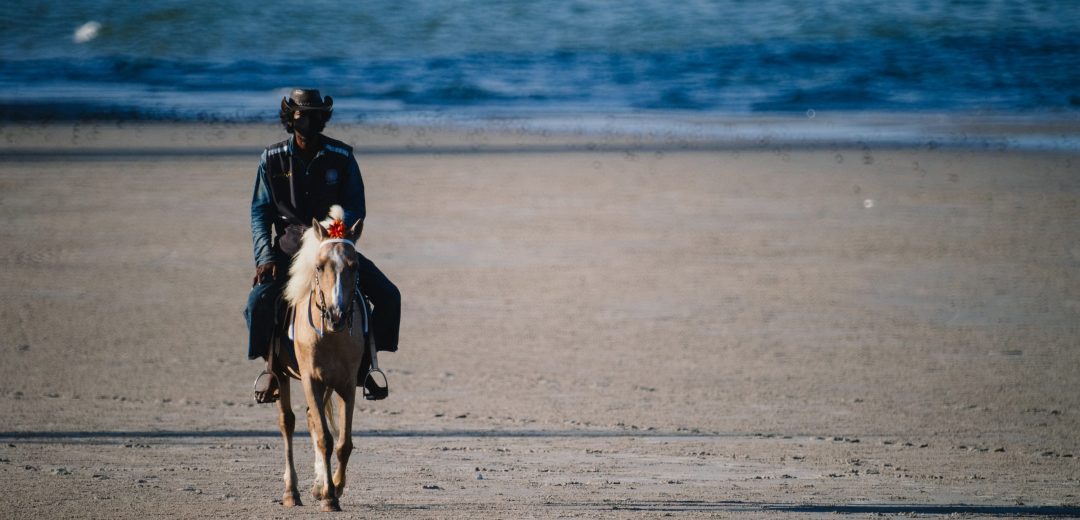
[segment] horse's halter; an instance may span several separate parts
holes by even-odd
[[[330,314],[330,309],[325,300],[325,294],[321,287],[319,275],[320,270],[316,267],[315,271],[312,290],[313,296],[317,296],[315,304],[319,311],[322,322],[322,327],[316,327],[313,322],[309,305],[308,319],[311,326],[320,338],[324,337],[327,321],[332,321]],[[348,304],[344,311],[344,315],[347,321],[349,334],[352,335],[353,331],[353,319],[355,299],[355,291],[349,291]],[[330,238],[321,242],[319,246],[320,248],[328,244],[337,243],[341,243],[349,245],[355,252],[356,248],[355,242],[341,238]]]

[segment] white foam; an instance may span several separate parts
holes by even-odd
[[[94,21],[89,21],[80,26],[74,33],[72,38],[74,42],[80,44],[85,43],[97,38],[102,27],[101,23]]]

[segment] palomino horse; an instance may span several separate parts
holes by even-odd
[[[338,500],[346,483],[346,467],[353,448],[351,430],[358,375],[365,349],[365,339],[362,330],[353,331],[354,313],[364,313],[355,303],[355,294],[358,252],[355,244],[362,231],[362,219],[346,230],[342,220],[345,214],[339,205],[330,210],[330,218],[321,224],[316,221],[304,234],[301,247],[294,257],[285,296],[293,311],[292,328],[298,373],[288,374],[301,381],[307,403],[307,419],[315,453],[315,481],[311,492],[313,497],[321,501],[322,511],[340,511]],[[289,378],[280,378],[278,407],[280,428],[286,443],[283,506],[301,505],[293,459],[292,442],[295,420],[291,407]],[[340,422],[336,443],[332,447],[335,403]],[[335,450],[338,464],[331,479],[331,455]]]

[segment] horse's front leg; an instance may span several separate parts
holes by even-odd
[[[351,426],[355,401],[356,388],[355,381],[343,394],[339,394],[339,399],[336,400],[338,405],[338,416],[341,421],[339,434],[336,444],[336,452],[338,464],[335,470],[333,483],[338,497],[342,495],[346,480],[346,468],[353,449]]]
[[[308,376],[304,376],[304,383],[308,406],[307,414],[309,429],[315,453],[315,479],[312,489],[312,496],[322,502],[322,511],[341,511],[329,472],[331,462],[332,448],[331,442],[332,438],[327,418],[325,405],[329,397],[328,388],[323,383],[314,381]]]
[[[297,476],[294,465],[293,452],[293,436],[295,428],[295,415],[291,407],[290,380],[283,376],[279,382],[279,400],[277,404],[279,413],[279,426],[285,442],[285,469],[283,477],[285,488],[282,499],[283,506],[290,507],[302,505],[297,487]]]

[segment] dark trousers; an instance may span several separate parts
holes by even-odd
[[[358,285],[360,290],[371,301],[373,308],[371,319],[373,335],[377,350],[395,352],[398,348],[401,297],[398,288],[366,257],[360,254],[358,266]],[[284,290],[286,279],[256,285],[250,292],[244,314],[249,330],[248,359],[254,359],[267,356],[278,312],[277,303]],[[286,265],[281,272],[288,272]]]
[[[374,341],[378,351],[396,352],[398,348],[398,342],[401,312],[401,295],[397,287],[368,259],[361,254],[359,257],[357,282],[361,292],[371,301],[373,309],[371,318]]]

